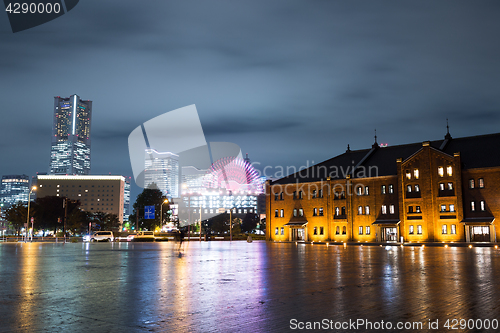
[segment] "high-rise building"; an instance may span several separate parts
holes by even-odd
[[[2,176],[0,193],[0,200],[3,208],[7,208],[19,202],[26,204],[28,201],[28,195],[30,190],[29,181],[29,176],[25,175],[6,175]]]
[[[91,116],[92,112],[92,101],[86,100],[81,100],[79,96],[75,94],[66,99],[58,96],[54,98],[54,114],[49,174],[62,175],[90,175],[91,159],[90,150],[91,146],[90,133]]]
[[[124,214],[123,219],[126,223],[129,219],[130,211],[130,201],[131,181],[131,177],[125,177],[124,190]]]
[[[145,188],[153,187],[159,189],[166,195],[170,197],[177,198],[179,195],[179,156],[170,152],[159,152],[153,149],[146,149],[145,168],[144,176],[145,184]]]

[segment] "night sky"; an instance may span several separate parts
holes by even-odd
[[[234,141],[253,161],[265,166],[299,166],[319,162],[344,152],[348,143],[352,149],[370,148],[376,127],[379,142],[391,145],[440,139],[446,134],[446,118],[449,118],[451,136],[459,137],[499,132],[500,108],[500,1],[218,1],[210,0],[148,1],[114,0],[110,1],[81,1],[72,11],[49,23],[13,35],[5,13],[0,15],[0,64],[1,156],[0,175],[48,172],[54,96],[69,97],[72,93],[93,101],[92,140],[92,173],[132,176],[127,143],[129,133],[145,121],[168,111],[196,103],[207,141]],[[134,187],[133,198],[140,192]]]

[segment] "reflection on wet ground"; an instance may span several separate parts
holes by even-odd
[[[335,322],[363,319],[373,322],[423,322],[425,331],[429,320],[439,320],[440,330],[447,319],[500,319],[500,251],[493,248],[393,247],[303,245],[257,242],[189,242],[179,254],[175,243],[48,244],[32,243],[0,244],[0,332],[28,331],[33,332],[71,331],[122,332],[162,331],[195,332],[281,332],[289,330],[292,318],[299,322],[317,322],[326,319]],[[357,332],[367,331],[361,328]]]

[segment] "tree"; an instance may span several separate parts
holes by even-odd
[[[35,227],[39,229],[52,230],[56,233],[57,229],[62,228],[63,226],[65,214],[65,209],[62,202],[66,199],[65,197],[51,196],[41,197],[36,199],[32,207],[34,211],[35,223]],[[67,200],[66,216],[69,217],[74,214],[79,210],[80,201],[76,200]]]
[[[119,219],[117,215],[115,214],[108,213],[102,212],[93,212],[95,213],[90,213],[90,218],[97,224],[99,229],[101,230],[105,230],[109,231],[114,230],[116,231],[119,227]]]
[[[18,203],[12,206],[5,211],[5,217],[8,222],[10,222],[15,229],[18,235],[19,235],[21,229],[27,221],[27,206],[20,202],[18,202]]]
[[[157,189],[148,188],[143,190],[143,192],[138,195],[136,201],[133,205],[133,212],[130,216],[129,220],[131,225],[134,226],[136,225],[136,217],[138,211],[139,219],[138,224],[140,229],[154,230],[156,226],[159,226],[161,220],[168,220],[170,208],[170,203],[164,203],[167,198],[163,195],[161,191]],[[155,219],[144,219],[144,206],[155,206]],[[163,219],[160,219],[160,211],[162,210],[163,214]],[[163,209],[161,207],[163,203]]]
[[[256,228],[259,221],[259,216],[255,214],[251,213],[247,213],[244,218],[241,226],[241,230],[245,233],[249,233],[253,232]]]

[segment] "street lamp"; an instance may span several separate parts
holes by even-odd
[[[170,202],[168,201],[170,200],[166,199],[162,202],[161,206],[160,219],[160,232],[163,224],[163,219],[162,210],[163,204],[168,203]]]
[[[230,222],[229,220],[230,228],[230,241],[232,241],[232,212],[233,208],[234,208],[236,212],[236,207],[234,207],[230,209]]]
[[[34,191],[37,189],[36,186],[32,186],[29,193],[28,198],[27,216],[27,221],[25,231],[25,243],[27,240],[28,236],[29,222],[30,218],[29,214],[30,208],[30,197],[33,191]],[[33,228],[33,224],[32,222],[32,226]],[[33,231],[31,232],[34,232],[34,228]]]

